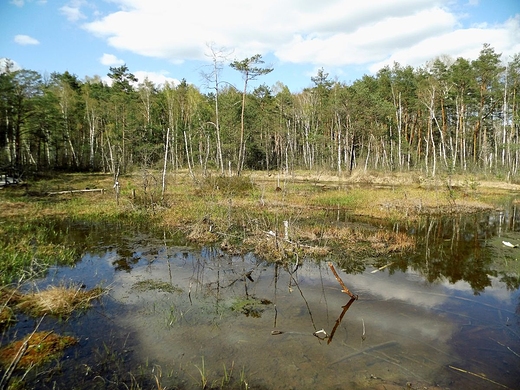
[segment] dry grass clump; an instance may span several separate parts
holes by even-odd
[[[268,237],[248,237],[244,242],[245,245],[254,245],[254,253],[263,259],[270,262],[279,262],[284,260],[291,256],[294,252],[291,250],[287,250],[289,246],[284,245],[283,241]]]
[[[14,289],[6,287],[0,287],[0,330],[4,329],[16,321],[15,315],[11,307],[17,302],[20,296],[19,292]]]
[[[326,256],[331,253],[331,249],[327,246],[307,246],[303,248],[304,250],[304,254],[307,256],[315,258],[316,257],[322,257]]]
[[[381,255],[398,252],[405,252],[415,248],[415,240],[410,236],[404,233],[382,230],[378,230],[343,227],[333,227],[328,229],[323,233],[323,237],[338,243],[341,246],[355,253],[370,252],[370,255]]]
[[[344,227],[340,227],[332,226],[325,229],[322,233],[322,238],[331,241],[336,242],[340,245],[350,247],[355,245],[366,239],[367,232],[358,228]]]
[[[249,237],[244,240],[244,244],[252,246],[255,254],[265,260],[272,262],[282,262],[296,258],[298,256],[301,258],[306,256],[311,257],[322,257],[328,255],[330,252],[330,248],[323,246],[304,245],[278,237],[271,236],[264,233],[264,235],[258,235],[254,237]]]
[[[68,336],[60,336],[51,331],[45,332],[36,332],[26,336],[24,339],[13,342],[0,350],[0,364],[6,368],[18,359],[17,367],[25,369],[42,364],[58,357],[64,349],[77,343],[78,341],[76,338]]]
[[[18,299],[17,308],[25,312],[35,316],[40,316],[48,314],[59,316],[69,316],[76,310],[83,310],[89,308],[92,300],[101,296],[104,291],[101,287],[97,287],[91,290],[84,290],[80,287],[51,286],[46,290],[21,295]]]
[[[194,225],[189,226],[188,230],[187,235],[188,240],[201,244],[207,244],[216,242],[220,238],[213,231],[213,225],[205,221],[202,222],[193,224]]]
[[[18,302],[19,298],[21,297],[21,293],[16,289],[11,288],[7,286],[3,286],[1,287],[0,288],[0,305],[5,306]]]
[[[404,233],[399,232],[395,232],[383,230],[379,230],[374,234],[372,234],[367,237],[367,241],[371,243],[371,247],[376,250],[377,254],[384,254],[398,252],[406,252],[415,249],[415,242],[414,238]]]
[[[11,324],[16,321],[14,313],[12,309],[6,305],[4,305],[0,307],[0,330],[1,330],[7,327]]]

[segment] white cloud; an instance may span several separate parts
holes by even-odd
[[[80,9],[78,8],[71,7],[70,5],[66,5],[60,8],[60,12],[66,16],[67,20],[74,22],[85,18],[85,15],[82,14]]]
[[[71,22],[75,22],[81,19],[85,19],[86,17],[81,11],[81,6],[83,5],[83,1],[81,0],[73,0],[63,6],[59,9],[62,14]]]
[[[101,64],[108,66],[117,66],[125,64],[124,60],[118,58],[114,55],[112,54],[108,54],[104,53],[102,57],[100,59]]]
[[[165,71],[161,72],[135,71],[137,72],[131,72],[139,79],[138,83],[143,83],[147,79],[153,83],[157,86],[164,86],[166,82],[175,85],[181,84],[179,80],[168,76],[169,73]]]
[[[4,73],[6,70],[7,66],[9,66],[9,70],[12,71],[16,71],[21,69],[21,68],[18,63],[17,63],[14,61],[4,57],[5,58],[0,58],[0,74]]]
[[[136,71],[131,73],[138,79],[138,83],[133,83],[134,88],[139,88],[139,84],[142,84],[147,79],[154,84],[158,88],[164,87],[166,83],[168,83],[175,86],[180,84],[180,80],[168,76],[169,72],[165,71],[158,72],[140,71]],[[113,81],[108,75],[103,77],[102,76],[102,81],[107,85],[111,86]]]
[[[23,35],[21,34],[15,36],[14,39],[15,42],[21,45],[38,45],[40,42],[36,39],[27,35]]]
[[[444,54],[455,58],[460,57],[471,59],[477,58],[482,48],[484,43],[490,43],[497,53],[501,53],[506,56],[512,55],[520,52],[520,15],[510,19],[502,25],[487,29],[475,28],[454,30],[438,36],[427,38],[409,47],[398,50],[384,60],[374,63],[370,68],[371,72],[375,72],[386,65],[391,65],[395,62],[402,64],[408,64],[414,66],[419,66],[436,57]]]
[[[26,0],[11,0],[10,3],[18,7],[22,7],[26,4]],[[43,5],[45,5],[47,2],[47,0],[38,0],[37,3]],[[28,2],[34,1],[32,0],[28,0]]]
[[[119,6],[119,10],[82,26],[88,31],[104,39],[112,47],[145,56],[165,59],[177,64],[187,60],[208,61],[206,43],[212,41],[218,45],[234,49],[238,59],[258,53],[265,55],[272,52],[281,62],[310,63],[328,68],[356,64],[378,66],[395,61],[412,65],[420,65],[440,54],[462,55],[479,51],[483,43],[489,43],[498,50],[513,51],[518,45],[518,19],[499,26],[483,26],[465,29],[460,26],[462,14],[449,11],[453,0],[366,0],[359,2],[348,0],[266,0],[254,3],[234,0],[211,2],[204,0],[192,0],[185,2],[165,2],[161,0],[111,0]]]
[[[299,33],[306,35],[339,32],[345,29],[349,30],[354,23],[360,23],[348,13],[353,9],[346,0],[332,0],[318,3],[298,0],[279,1],[271,0],[250,4],[233,0],[223,0],[219,2],[208,2],[200,0],[171,4],[159,0],[139,1],[120,0],[121,10],[96,21],[84,25],[87,30],[106,39],[109,44],[120,49],[129,50],[142,55],[168,59],[174,63],[192,59],[205,60],[206,41],[215,41],[218,45],[236,49],[235,54],[239,57],[259,53],[273,52],[284,44],[288,43]],[[366,12],[379,14],[379,8],[374,12],[369,6]],[[373,5],[374,0],[366,0]]]

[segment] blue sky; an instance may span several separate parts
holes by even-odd
[[[218,0],[0,0],[0,58],[8,58],[23,68],[45,73],[70,71],[81,79],[97,75],[105,79],[110,67],[125,64],[142,81],[146,76],[157,85],[166,81],[176,82],[183,78],[205,91],[204,80],[200,72],[211,72],[210,49],[227,55],[221,79],[241,88],[241,76],[227,65],[235,59],[240,60],[258,53],[274,71],[252,83],[252,87],[261,83],[273,86],[278,80],[295,92],[312,85],[311,77],[321,68],[333,79],[349,83],[396,61],[403,65],[421,66],[440,55],[472,59],[477,56],[484,43],[490,43],[505,59],[520,52],[520,0],[514,0]]]

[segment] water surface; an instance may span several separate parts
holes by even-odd
[[[100,243],[96,250],[87,251],[76,267],[55,269],[39,284],[80,282],[89,288],[99,284],[109,287],[109,292],[96,307],[78,318],[60,323],[58,331],[76,335],[82,341],[69,351],[60,374],[53,374],[45,386],[61,388],[115,388],[127,372],[156,379],[167,388],[201,388],[201,379],[207,379],[208,387],[284,389],[357,389],[407,385],[416,388],[484,389],[517,388],[520,382],[519,249],[504,246],[503,241],[520,243],[516,210],[512,208],[504,212],[458,217],[426,217],[420,222],[391,228],[408,231],[416,237],[417,247],[414,253],[386,258],[362,259],[368,266],[361,272],[350,274],[337,262],[332,263],[344,283],[359,299],[351,301],[334,276],[327,260],[303,259],[285,265],[267,264],[251,254],[237,257],[212,248],[193,249],[141,233],[127,236],[115,244]],[[29,331],[32,323],[18,326]]]

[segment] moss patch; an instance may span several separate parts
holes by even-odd
[[[167,282],[160,281],[152,279],[147,279],[134,283],[132,287],[134,290],[143,292],[153,290],[170,293],[178,293],[183,291],[180,287],[174,286]]]
[[[272,302],[266,299],[259,299],[252,297],[245,299],[237,299],[232,303],[231,308],[233,311],[240,312],[244,314],[249,317],[250,316],[255,318],[259,318],[265,310],[267,306],[272,304]]]
[[[38,366],[59,357],[64,349],[77,343],[78,341],[76,338],[68,336],[60,336],[51,331],[49,332],[38,332],[28,335],[24,339],[13,342],[0,350],[0,363],[3,367],[7,367],[14,361],[19,358],[17,367],[25,369],[29,368],[33,366]],[[21,353],[21,359],[19,357]]]

